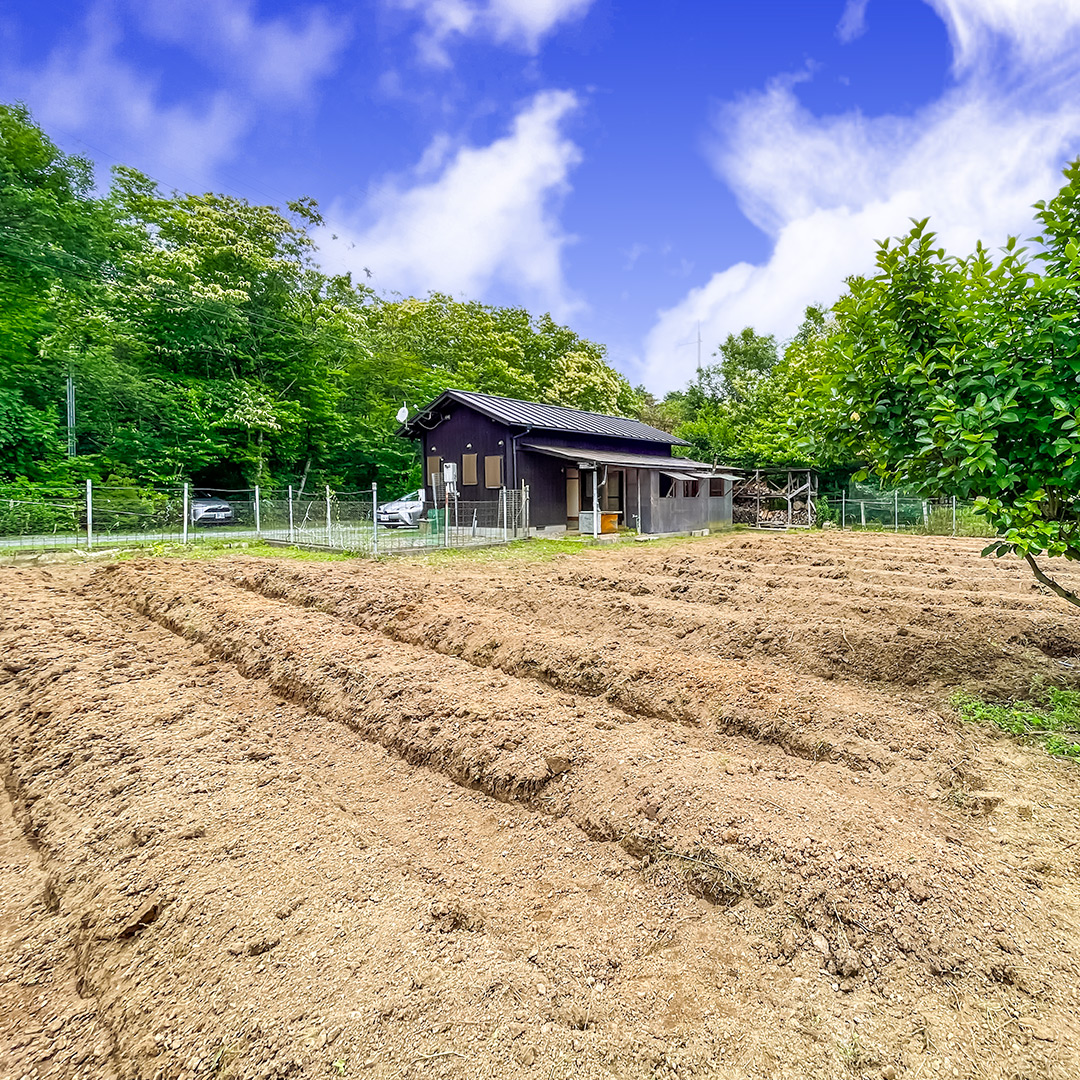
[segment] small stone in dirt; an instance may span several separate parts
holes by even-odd
[[[520,1065],[527,1067],[532,1065],[536,1058],[536,1051],[534,1047],[530,1046],[525,1046],[515,1049],[515,1058]]]
[[[566,757],[558,755],[546,755],[544,759],[547,769],[553,776],[568,772],[571,768],[571,763]]]
[[[1056,1035],[1054,1030],[1048,1025],[1039,1022],[1023,1020],[1020,1023],[1023,1030],[1035,1039],[1043,1041],[1052,1042],[1056,1040]]]
[[[862,969],[862,963],[858,954],[855,950],[848,948],[840,951],[837,956],[837,962],[838,972],[845,977],[849,977],[857,975]]]
[[[930,891],[926,883],[917,878],[913,878],[907,882],[907,890],[914,900],[921,902],[927,900],[930,895]]]
[[[980,814],[984,816],[989,816],[1000,804],[1004,797],[1002,793],[989,791],[980,791],[970,794]]]

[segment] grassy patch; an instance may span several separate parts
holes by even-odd
[[[965,692],[956,692],[950,702],[964,722],[988,724],[1028,742],[1038,743],[1050,754],[1080,760],[1080,691],[1052,687],[1036,690],[1030,700],[1006,705],[987,702]]]

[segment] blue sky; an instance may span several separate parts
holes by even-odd
[[[169,188],[222,190],[264,203],[314,195],[328,216],[320,254],[328,270],[372,271],[371,283],[388,294],[442,289],[459,296],[544,310],[609,346],[611,358],[631,379],[662,393],[693,375],[699,322],[706,358],[725,334],[749,324],[783,338],[794,332],[806,303],[834,301],[846,275],[871,266],[875,239],[904,230],[908,217],[929,215],[945,241],[960,251],[1030,229],[1030,203],[1057,190],[1060,165],[1080,151],[1080,0],[435,0],[299,3],[252,0],[0,0],[0,97],[26,101],[61,146],[94,158],[103,182],[117,160],[143,169]]]

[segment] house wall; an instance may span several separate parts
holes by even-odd
[[[726,528],[732,526],[732,485],[726,481],[727,494],[721,497],[708,497],[708,528],[713,529]]]
[[[499,456],[502,461],[503,482],[507,486],[514,485],[510,473],[510,435],[506,428],[477,413],[459,407],[450,412],[449,417],[424,435],[421,445],[422,461],[434,456],[457,463],[459,472],[459,490],[461,498],[468,501],[497,501],[499,497],[498,489],[487,489],[484,482],[484,461],[487,456]],[[463,486],[460,482],[463,454],[474,453],[478,455],[477,465],[478,485]],[[424,483],[430,490],[430,478],[425,475]]]
[[[687,532],[703,529],[718,529],[731,526],[732,517],[731,487],[727,485],[728,493],[721,497],[710,497],[708,481],[701,481],[697,497],[684,497],[681,493],[672,498],[660,498],[660,477],[658,472],[643,473],[643,509],[644,531],[657,534]],[[644,498],[644,490],[649,491],[648,503]]]

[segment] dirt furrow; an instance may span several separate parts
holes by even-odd
[[[227,570],[208,570],[215,576],[256,593],[300,607],[318,610],[399,641],[462,659],[475,666],[492,668],[517,678],[533,679],[559,690],[599,698],[631,715],[717,729],[781,747],[785,752],[812,761],[831,760],[856,769],[888,769],[896,763],[895,754],[878,740],[848,731],[836,743],[799,699],[737,668],[701,656],[684,654],[673,664],[671,653],[639,646],[624,650],[618,641],[554,631],[504,610],[492,610],[477,599],[459,600],[452,596],[403,600],[397,590],[351,573],[329,574],[336,587],[328,587],[326,572],[250,561],[233,562]]]
[[[595,840],[617,840],[646,863],[665,862],[695,891],[721,904],[750,898],[763,921],[800,925],[785,948],[812,948],[816,935],[839,977],[873,978],[898,959],[914,960],[932,973],[987,978],[1005,945],[975,921],[975,911],[993,912],[987,927],[1000,922],[1017,895],[1017,883],[1003,877],[988,891],[985,868],[965,847],[948,839],[958,827],[928,804],[878,781],[889,802],[867,801],[875,783],[825,764],[811,776],[732,758],[722,740],[689,746],[677,733],[650,725],[626,723],[600,703],[555,697],[538,683],[500,681],[466,663],[371,635],[314,610],[301,611],[225,586],[198,567],[129,565],[100,572],[93,589],[116,599],[288,696],[415,763],[427,765],[491,795],[570,819]],[[815,837],[802,837],[801,812],[825,787],[829,807],[816,809]],[[901,808],[909,825],[900,841],[890,823],[890,815]]]

